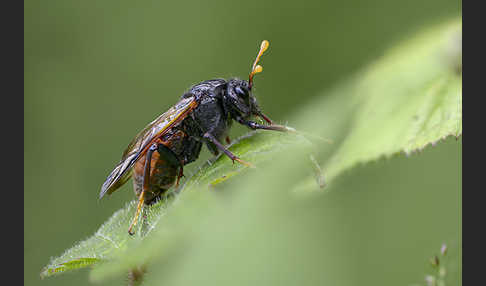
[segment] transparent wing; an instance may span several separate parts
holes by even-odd
[[[174,106],[146,126],[130,143],[124,152],[120,161],[107,178],[103,184],[100,194],[101,199],[106,193],[110,194],[123,185],[132,176],[132,168],[137,159],[144,154],[152,141],[161,136],[168,130],[183,119],[185,115],[197,106],[197,104],[193,96],[183,98]]]

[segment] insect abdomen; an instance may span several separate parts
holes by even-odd
[[[149,187],[148,191],[145,195],[145,200],[146,204],[150,204],[158,197],[164,193],[168,189],[173,186],[176,180],[179,169],[179,165],[174,164],[173,160],[168,159],[164,155],[164,153],[155,152],[152,154]],[[134,191],[138,197],[143,189],[144,167],[146,158],[145,156],[141,156],[134,165],[133,170],[133,179]]]

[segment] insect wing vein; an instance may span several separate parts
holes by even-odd
[[[177,123],[184,118],[183,114],[186,114],[196,107],[197,105],[194,97],[187,97],[180,100],[176,105],[172,107],[166,112],[151,122],[140,132],[137,135],[128,146],[124,152],[121,160],[106,179],[100,191],[100,200],[106,193],[110,194],[123,185],[131,176],[132,167],[139,157],[145,153],[150,143],[158,137],[163,135],[168,130]]]

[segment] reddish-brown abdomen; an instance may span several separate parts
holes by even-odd
[[[146,204],[150,204],[157,197],[174,185],[179,171],[179,167],[175,166],[160,156],[159,152],[153,152],[151,161],[150,182],[148,191],[145,196],[145,200]],[[146,156],[141,156],[134,165],[133,170],[133,178],[134,190],[137,196],[142,192],[143,187],[144,169]]]

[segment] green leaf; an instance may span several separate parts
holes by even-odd
[[[103,224],[93,236],[79,243],[60,256],[51,260],[51,262],[41,271],[41,277],[43,278],[70,270],[86,267],[97,263],[110,257],[116,249],[126,249],[126,231],[122,233],[122,229],[120,226],[129,223],[129,219],[134,207],[134,201],[122,209],[118,211],[107,221]]]
[[[205,222],[217,221],[212,216],[236,212],[220,201],[228,195],[228,201],[236,200],[234,196],[250,196],[256,192],[262,197],[260,204],[254,202],[254,206],[276,210],[268,213],[268,218],[276,218],[275,214],[286,214],[281,210],[290,204],[282,193],[292,191],[298,192],[320,190],[313,171],[322,169],[325,182],[329,184],[342,173],[358,165],[403,152],[408,154],[451,135],[459,137],[462,133],[461,21],[457,20],[426,31],[392,49],[369,67],[327,92],[297,112],[289,121],[294,123],[298,130],[306,130],[305,135],[264,132],[254,132],[238,140],[229,149],[243,159],[257,165],[255,169],[232,164],[227,157],[221,156],[206,164],[177,191],[177,195],[144,210],[146,217],[134,237],[128,236],[127,229],[134,212],[135,202],[129,203],[102,226],[93,237],[83,241],[54,260],[40,273],[43,277],[102,262],[92,273],[91,278],[97,281],[124,273],[135,267],[175,256],[197,237],[205,235]],[[319,162],[323,163],[323,168],[314,168],[309,158],[310,153],[315,154]],[[320,138],[330,138],[335,143],[329,144]],[[239,209],[251,217],[251,212]]]
[[[462,133],[462,25],[459,19],[440,26],[429,29],[388,51],[385,55],[358,74],[355,78],[340,85],[329,93],[330,97],[324,97],[315,110],[300,111],[314,114],[320,112],[329,112],[334,116],[343,116],[330,109],[336,109],[347,116],[347,120],[337,119],[344,130],[338,147],[326,162],[323,168],[328,182],[345,171],[359,164],[373,161],[383,157],[388,158],[401,152],[410,154],[449,136],[459,137]],[[300,188],[316,189],[310,178]],[[330,128],[318,130],[322,134],[337,134]],[[306,117],[303,122],[308,122],[312,119]],[[329,120],[334,120],[329,116],[322,116]],[[336,106],[336,101],[341,107]],[[327,104],[327,109],[323,110]]]
[[[127,232],[136,208],[136,201],[129,202],[123,209],[118,211],[106,222],[100,228],[93,236],[81,242],[50,262],[41,272],[42,278],[68,271],[89,266],[101,262],[111,260],[124,253],[127,249],[137,247],[145,237],[151,233],[161,218],[165,216],[169,208],[175,203],[169,198],[144,209],[145,220],[138,227],[135,236],[129,236]],[[259,164],[267,161],[293,144],[299,144],[303,146],[309,146],[309,141],[302,136],[295,134],[274,133],[257,131],[252,132],[233,141],[230,150],[245,160],[251,161],[258,168]],[[177,192],[184,188],[184,192],[202,187],[214,186],[237,174],[254,171],[254,169],[243,166],[237,163],[233,164],[228,157],[220,155],[214,159],[203,164],[198,172],[187,181]],[[169,237],[177,238],[174,229],[174,233],[164,232],[165,239],[169,241]],[[159,247],[165,243],[158,243]]]

